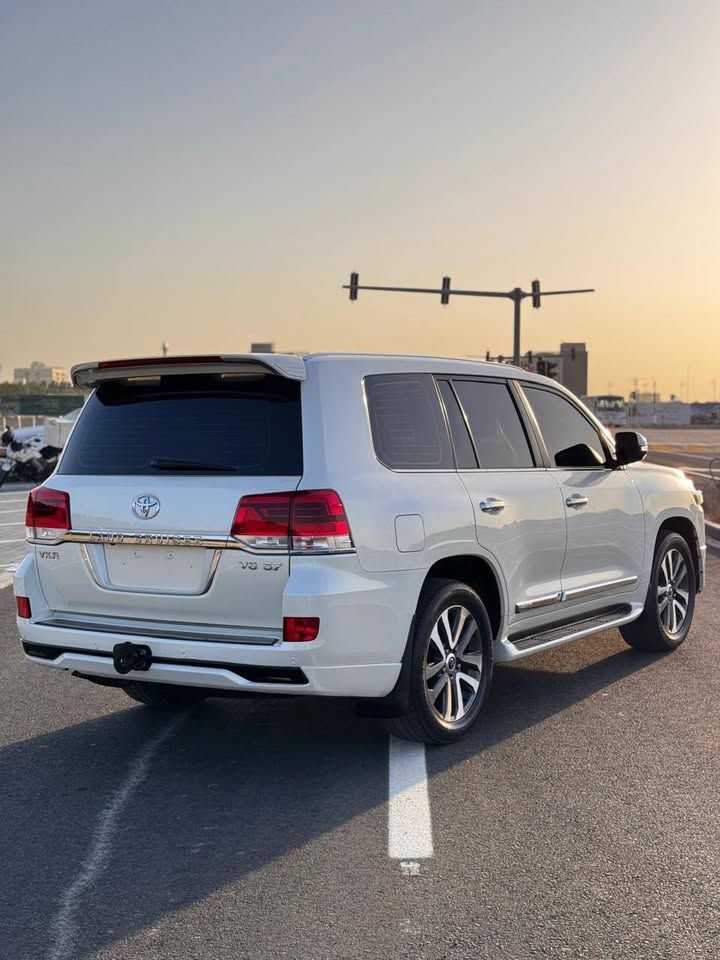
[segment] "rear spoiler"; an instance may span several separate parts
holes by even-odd
[[[88,389],[96,386],[101,382],[141,376],[152,376],[195,373],[217,373],[221,372],[247,374],[271,373],[290,379],[301,381],[306,379],[305,362],[300,356],[289,354],[258,353],[241,355],[212,355],[135,358],[84,363],[73,366],[71,370],[71,380],[76,387]]]

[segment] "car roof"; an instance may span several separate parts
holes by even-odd
[[[317,363],[334,362],[346,364],[362,371],[366,374],[374,373],[429,372],[437,374],[445,374],[468,375],[520,379],[559,386],[557,382],[511,364],[468,358],[426,355],[334,352],[317,352],[303,355],[303,360],[309,365]]]

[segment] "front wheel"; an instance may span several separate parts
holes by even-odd
[[[411,641],[409,708],[405,715],[388,721],[391,732],[406,739],[432,743],[449,743],[460,739],[477,720],[487,698],[492,680],[492,630],[485,606],[476,592],[464,583],[445,580],[431,580],[426,585],[419,601],[414,632]]]
[[[696,579],[694,562],[687,541],[677,533],[668,533],[657,544],[644,611],[638,619],[620,629],[623,638],[633,648],[643,651],[670,651],[676,649],[685,639],[690,629],[694,611],[696,591]]]

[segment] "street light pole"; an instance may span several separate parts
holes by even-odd
[[[527,292],[518,286],[509,291],[488,291],[451,289],[449,276],[444,277],[440,288],[395,287],[376,285],[359,285],[359,273],[353,272],[350,276],[350,283],[342,286],[349,291],[349,299],[353,301],[357,300],[359,290],[429,294],[440,295],[441,305],[447,305],[451,296],[485,297],[510,299],[513,303],[513,363],[519,366],[521,355],[521,305],[523,298],[532,297],[533,307],[539,308],[541,304],[541,296],[552,296],[595,292],[593,288],[567,290],[541,291],[539,280],[533,280],[531,292]]]
[[[523,296],[521,288],[517,287],[512,290],[514,309],[514,324],[513,347],[513,364],[519,367],[521,354],[521,304]]]

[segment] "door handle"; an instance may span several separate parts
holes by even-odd
[[[493,497],[488,497],[488,498],[481,500],[479,504],[480,508],[483,512],[497,512],[501,511],[505,508],[506,504],[504,500]]]
[[[584,506],[588,504],[589,500],[588,498],[579,494],[574,494],[571,496],[567,497],[565,502],[568,507],[579,507]]]

